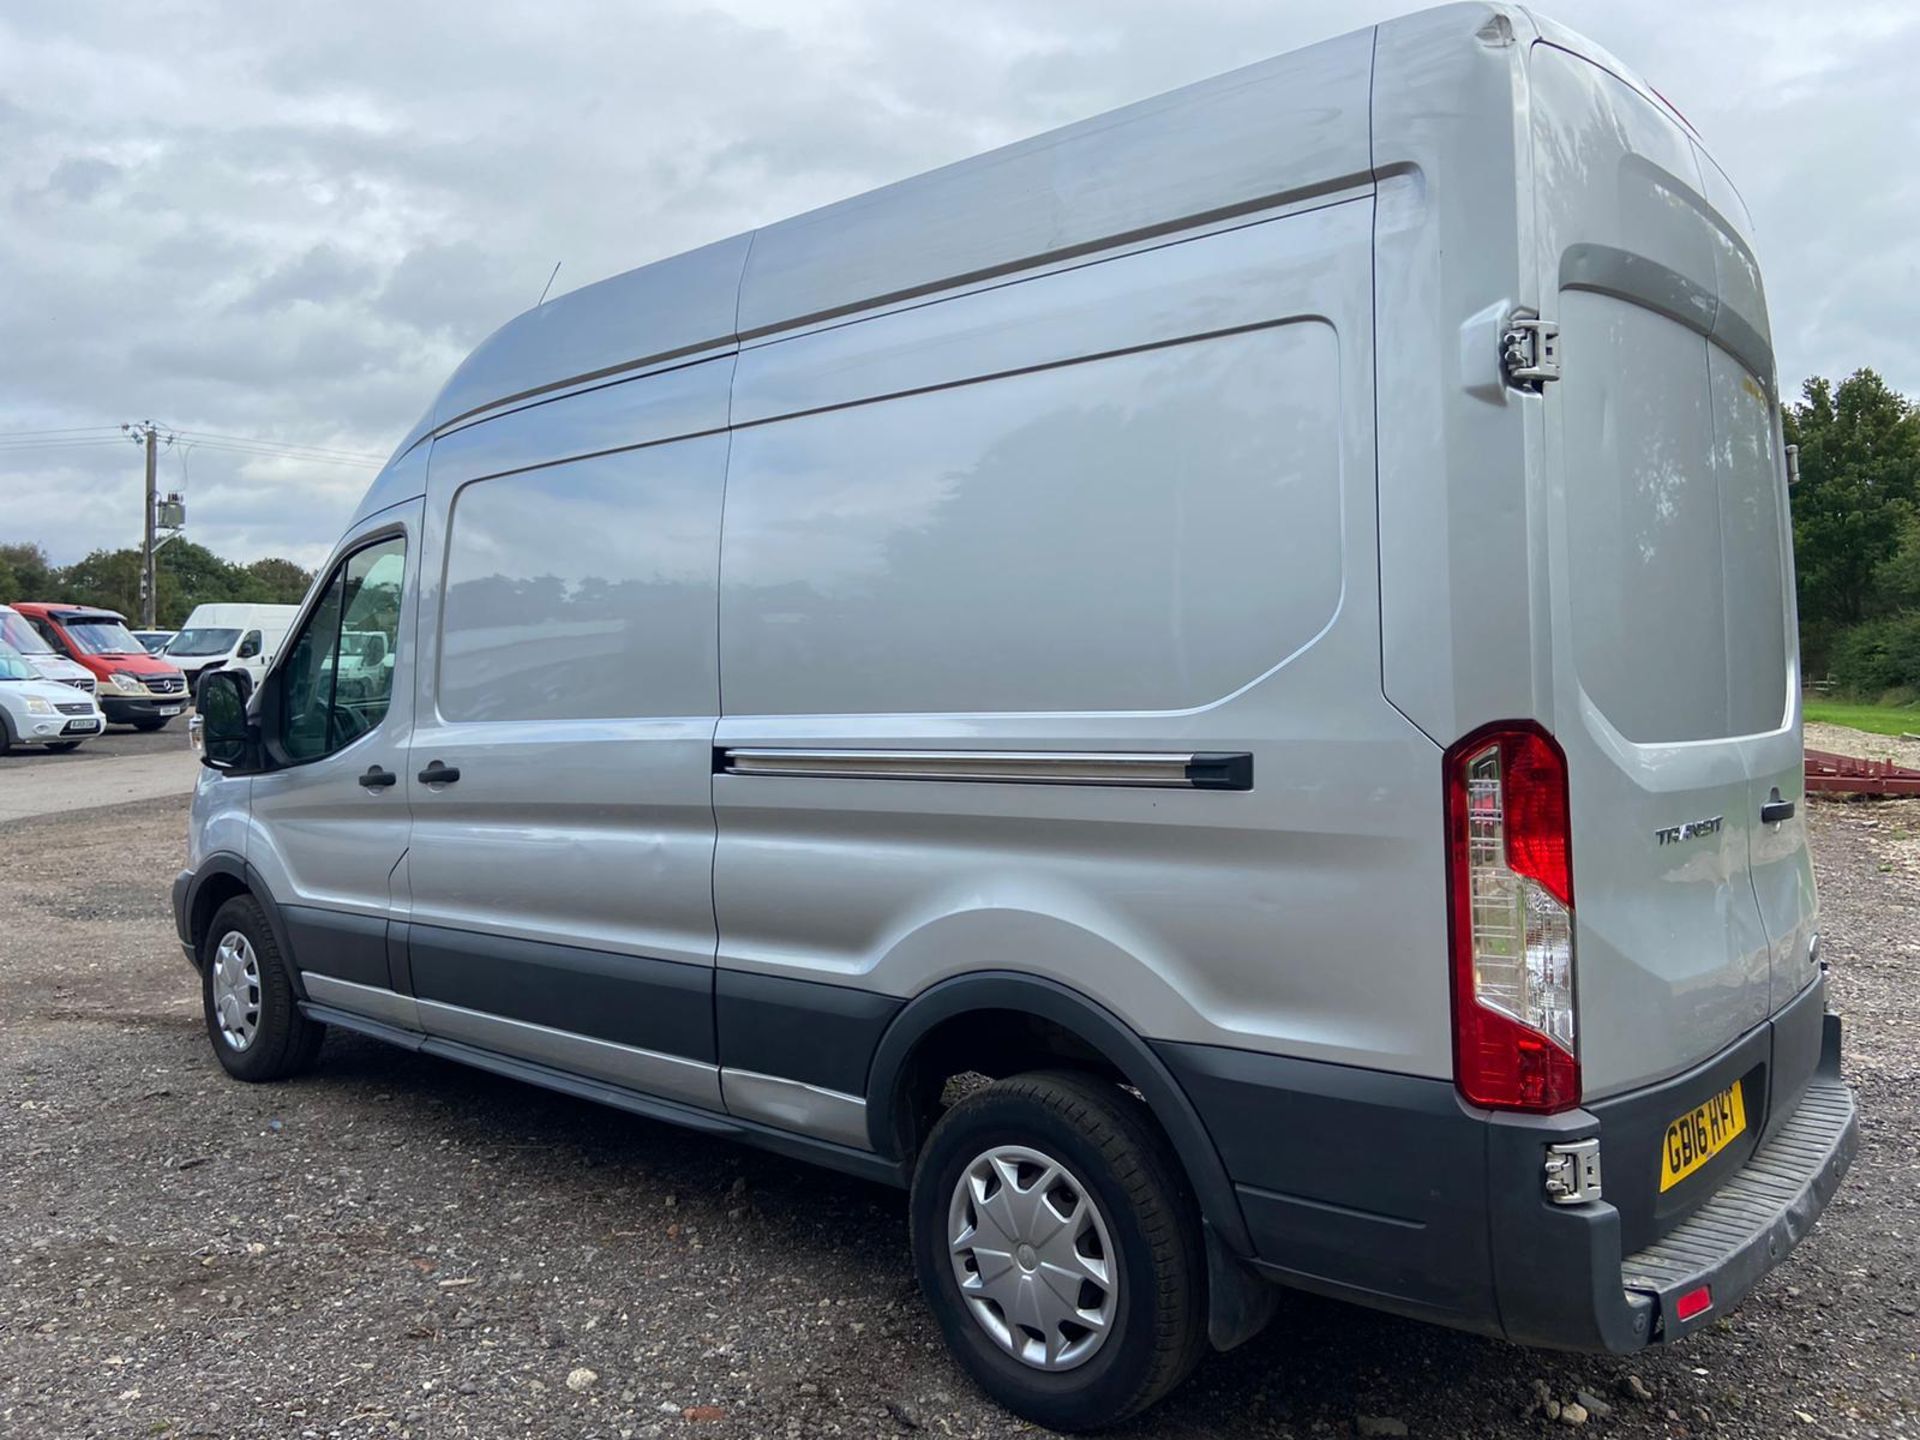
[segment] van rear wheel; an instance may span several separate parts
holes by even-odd
[[[318,1055],[326,1027],[300,1013],[279,949],[259,903],[251,895],[236,895],[217,909],[201,943],[203,1006],[210,1041],[224,1069],[237,1080],[260,1082],[282,1079],[308,1069]]]
[[[983,1087],[953,1106],[934,1129],[917,1164],[911,1199],[912,1244],[919,1281],[954,1356],[993,1399],[1024,1418],[1057,1430],[1086,1430],[1116,1423],[1151,1404],[1184,1379],[1205,1352],[1205,1266],[1198,1210],[1177,1159],[1142,1103],[1110,1084],[1078,1074],[1046,1072],[1017,1076]]]

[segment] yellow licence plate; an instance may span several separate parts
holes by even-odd
[[[1741,1082],[1735,1082],[1732,1086],[1674,1121],[1667,1128],[1664,1139],[1660,1190],[1664,1193],[1702,1167],[1745,1131],[1747,1124]]]

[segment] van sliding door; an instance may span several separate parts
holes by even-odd
[[[407,952],[423,1025],[430,1033],[686,1103],[719,1108],[712,1011],[713,968],[711,745],[718,705],[715,617],[726,393],[730,356],[519,411],[439,440],[432,456],[419,718],[407,778],[416,817],[408,869],[412,893]]]

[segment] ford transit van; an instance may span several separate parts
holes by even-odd
[[[1289,1286],[1528,1345],[1618,1353],[1680,1341],[1734,1307],[1828,1204],[1858,1142],[1823,975],[1805,809],[1794,597],[1776,362],[1748,212],[1700,135],[1604,50],[1515,6],[1465,3],[1386,23],[583,288],[515,319],[468,358],[374,482],[260,687],[205,680],[205,763],[174,909],[220,1063],[245,1081],[292,1074],[335,1026],[908,1189],[917,1278],[956,1357],[1004,1405],[1056,1429],[1112,1423],[1257,1330]]]

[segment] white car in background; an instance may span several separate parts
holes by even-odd
[[[0,642],[0,755],[18,746],[39,746],[54,752],[72,751],[88,738],[101,734],[105,725],[105,717],[93,697],[65,683],[43,679],[28,657]]]

